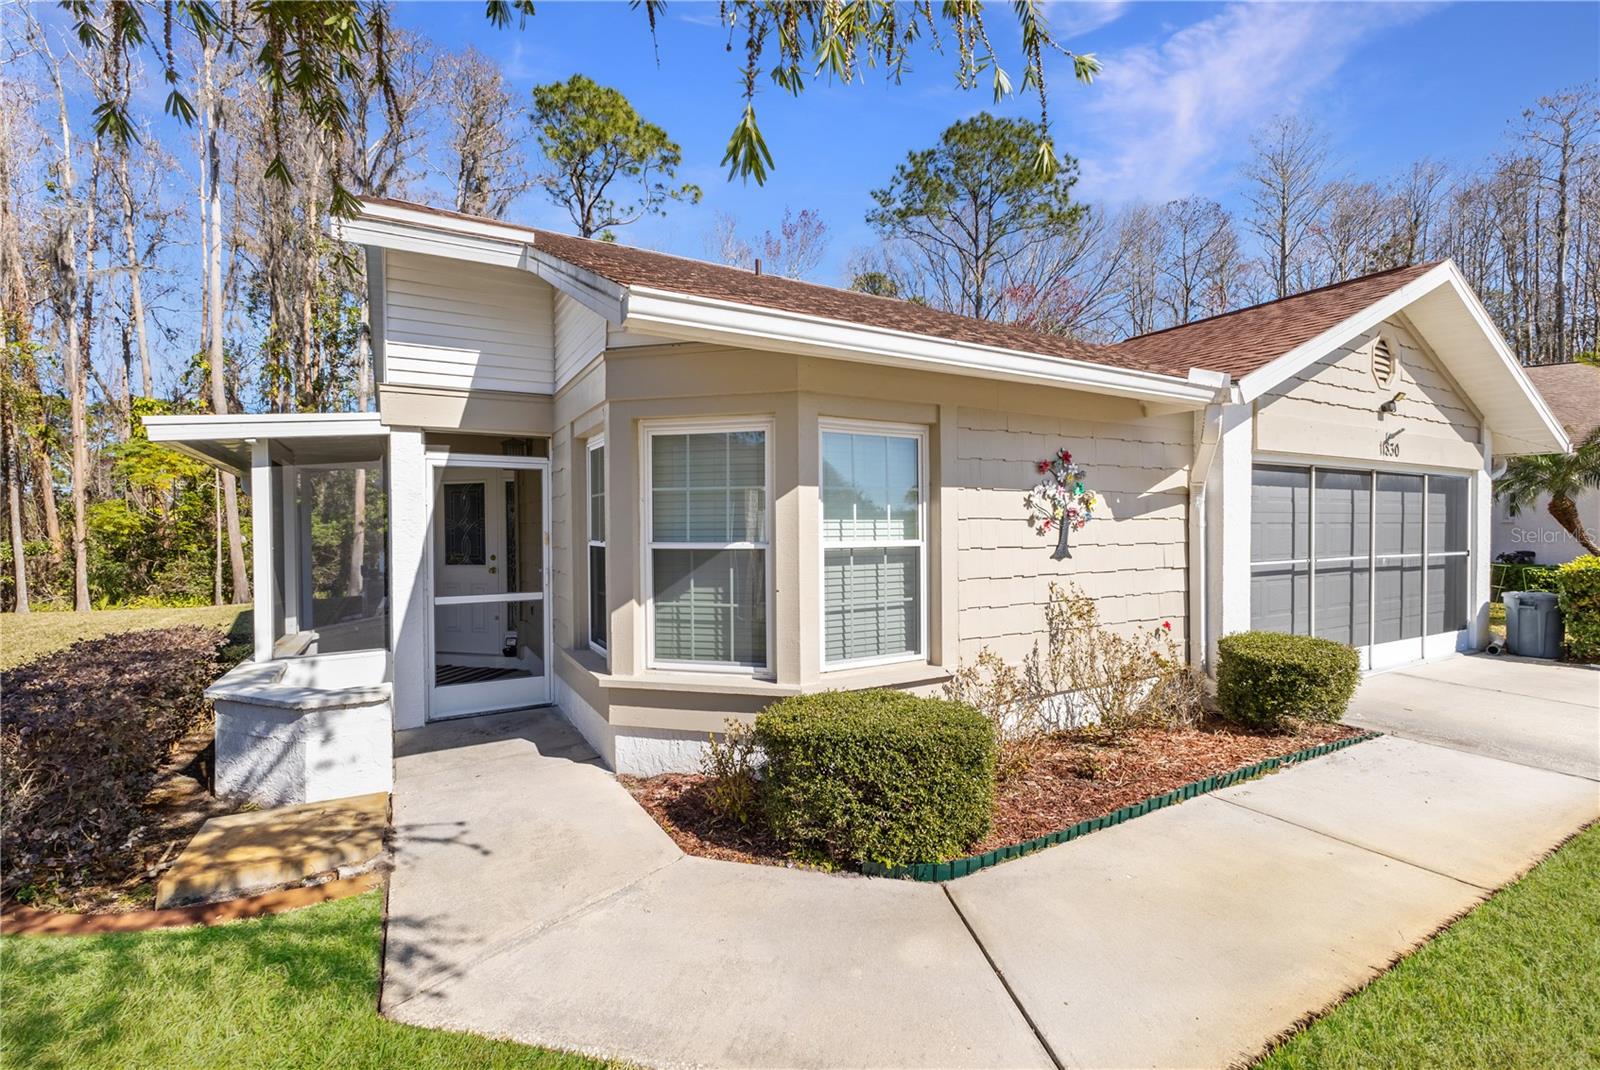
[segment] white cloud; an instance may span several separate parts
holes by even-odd
[[[1061,2],[1049,4],[1045,10],[1049,26],[1057,40],[1064,42],[1088,34],[1121,18],[1131,5],[1131,0],[1088,0],[1088,2]]]
[[[1378,31],[1419,16],[1421,7],[1375,4],[1240,4],[1233,4],[1207,19],[1165,33],[1164,40],[1102,56],[1105,71],[1091,90],[1077,89],[1072,105],[1073,145],[1083,157],[1080,193],[1085,199],[1117,202],[1178,197],[1214,186],[1206,177],[1237,164],[1251,133],[1272,115],[1298,110],[1311,94],[1326,88],[1363,41]]]

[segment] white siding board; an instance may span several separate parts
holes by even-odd
[[[963,407],[959,408],[955,484],[957,512],[956,535],[961,658],[971,662],[985,646],[1014,662],[1026,655],[1043,633],[1043,612],[1051,582],[1076,584],[1095,601],[1103,623],[1124,632],[1171,623],[1175,637],[1181,644],[1187,609],[1187,472],[1192,456],[1192,415],[1183,413],[1131,423],[1093,420],[1093,412],[1066,418]],[[1086,468],[1086,482],[1104,497],[1109,510],[1072,536],[1072,559],[1051,561],[1055,538],[1035,534],[1025,516],[1023,497],[1038,479],[1036,463],[1065,445]]]
[[[606,346],[608,325],[604,318],[565,294],[557,293],[554,302],[555,387],[560,389],[593,360]]]
[[[554,390],[554,288],[521,269],[464,262],[391,249],[386,256],[384,304],[385,314],[386,383],[548,394]]]

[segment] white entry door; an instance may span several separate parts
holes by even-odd
[[[538,705],[549,702],[547,589],[549,504],[546,460],[529,458],[453,457],[433,461],[431,564],[433,605],[431,639],[434,675],[429,716],[434,719]]]

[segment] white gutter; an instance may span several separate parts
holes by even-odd
[[[635,285],[630,287],[626,327],[659,336],[907,368],[942,371],[1006,381],[1068,388],[1197,408],[1213,400],[1215,388],[1186,379],[1072,359],[984,345]]]

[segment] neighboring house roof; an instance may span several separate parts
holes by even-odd
[[[1575,443],[1583,439],[1600,427],[1600,366],[1575,363],[1525,366],[1525,372]]]
[[[1141,362],[1142,366],[1171,369],[1197,367],[1226,372],[1237,379],[1264,366],[1437,267],[1441,260],[1380,272],[1126,340],[1109,348],[1114,352]]]

